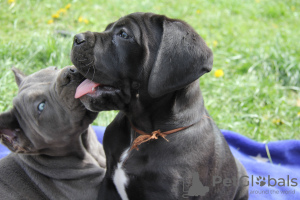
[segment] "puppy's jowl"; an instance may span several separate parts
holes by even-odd
[[[87,108],[92,111],[115,110],[121,110],[113,121],[107,128],[104,137],[104,147],[107,159],[107,171],[99,192],[99,199],[161,200],[180,199],[248,199],[248,189],[238,179],[237,183],[229,187],[220,184],[213,186],[212,177],[218,176],[223,179],[228,178],[241,177],[246,174],[244,167],[233,156],[220,131],[205,109],[203,99],[200,91],[198,78],[207,72],[211,71],[213,63],[213,53],[194,29],[185,22],[150,13],[134,13],[121,18],[117,21],[109,24],[103,32],[88,32],[77,34],[74,39],[71,56],[72,61],[77,68],[88,80],[84,81],[77,89],[76,97],[80,99]],[[203,188],[203,194],[197,193],[186,194],[183,188],[191,188],[194,173],[199,175]]]
[[[88,199],[96,199],[98,194],[99,187],[105,172],[105,158],[102,146],[97,140],[96,136],[89,124],[96,118],[97,114],[86,109],[79,100],[74,98],[76,87],[83,81],[83,76],[73,67],[67,67],[61,70],[56,70],[53,66],[28,76],[23,75],[22,73],[15,69],[14,70],[16,81],[19,87],[19,92],[13,101],[13,107],[10,111],[0,114],[0,136],[1,142],[9,148],[13,153],[0,160],[0,199],[10,200],[33,199],[43,200],[44,199],[50,199],[54,200],[61,199],[77,200]]]

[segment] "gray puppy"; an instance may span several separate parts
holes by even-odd
[[[1,142],[5,145],[13,152],[6,157],[0,160],[0,199],[10,200],[29,199],[27,200],[39,199],[37,200],[48,199],[59,200],[66,199],[74,200],[91,199],[96,199],[101,181],[105,172],[105,157],[102,146],[97,140],[95,133],[89,125],[96,117],[98,113],[89,111],[84,107],[80,101],[74,98],[76,88],[82,80],[82,75],[80,75],[74,67],[66,67],[61,70],[57,70],[53,67],[49,67],[28,76],[24,75],[16,69],[13,69],[16,81],[19,87],[19,92],[13,101],[13,109],[0,115],[0,134]]]
[[[104,137],[103,145],[107,159],[107,171],[103,182],[100,188],[99,199],[161,200],[182,199],[188,198],[193,199],[248,199],[248,188],[240,180],[247,173],[241,163],[234,158],[223,136],[205,108],[199,85],[198,79],[207,72],[211,71],[213,63],[213,53],[194,29],[185,22],[150,13],[134,13],[123,17],[107,26],[104,32],[87,32],[75,35],[71,57],[73,63],[88,80],[78,87],[77,95],[88,109],[96,111],[107,110],[121,110],[112,123],[107,127]],[[192,192],[185,192],[188,188]]]

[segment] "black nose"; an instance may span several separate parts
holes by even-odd
[[[81,80],[83,77],[75,67],[67,67],[69,68],[65,69],[62,77],[64,80],[64,84],[68,84],[69,83],[73,80]]]
[[[69,68],[68,70],[70,74],[76,74],[77,73],[77,69],[75,68]]]
[[[83,43],[87,40],[85,40],[85,35],[81,33],[76,35],[75,35],[74,39],[74,43],[78,45]]]

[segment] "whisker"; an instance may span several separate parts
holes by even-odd
[[[202,120],[204,117],[210,119],[211,120],[213,119],[205,115],[203,115]]]
[[[82,79],[82,81],[87,78],[85,78],[89,72],[90,68],[89,66],[88,70]]]
[[[91,61],[91,62],[84,66],[86,67],[94,63],[94,60]]]
[[[92,79],[92,82],[94,80],[95,70],[95,65],[91,66],[93,67],[94,71]]]
[[[84,61],[88,60],[89,59],[85,59],[81,60],[77,59],[77,61],[81,62]]]

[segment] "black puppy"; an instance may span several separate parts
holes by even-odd
[[[133,13],[118,20],[108,25],[104,32],[85,32],[75,36],[71,56],[72,62],[87,79],[77,89],[76,97],[81,99],[85,106],[92,111],[115,110],[121,110],[112,123],[107,127],[104,138],[104,147],[107,159],[107,170],[105,178],[100,189],[99,199],[118,199],[157,200],[184,199],[188,197],[192,199],[248,199],[248,187],[243,184],[240,178],[246,174],[244,167],[234,158],[224,138],[204,107],[203,99],[200,91],[198,78],[212,69],[213,55],[201,37],[185,22],[150,13]],[[191,185],[198,182],[193,174],[199,175],[202,192],[185,192],[189,189],[195,189]]]

